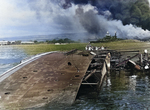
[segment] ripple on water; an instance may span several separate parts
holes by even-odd
[[[9,69],[10,69],[20,63],[22,59],[23,59],[28,56],[27,55],[23,50],[22,50],[12,46],[0,46],[0,74],[2,74],[3,73]]]

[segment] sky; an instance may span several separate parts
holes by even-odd
[[[109,20],[104,17],[104,16],[97,14],[98,13],[96,7],[93,6],[89,4],[83,5],[72,4],[66,8],[62,8],[63,4],[64,4],[64,0],[0,0],[0,38],[13,37],[21,36],[42,35],[58,34],[65,33],[72,33],[87,32],[96,34],[103,33],[103,37],[108,30],[112,36],[116,31],[118,35],[118,36],[131,38],[138,36],[149,37],[150,33],[150,31],[141,29],[141,28],[134,26],[130,24],[124,26],[120,20]],[[111,13],[106,11],[103,13],[110,15],[111,15]]]
[[[0,0],[0,38],[7,37],[19,36],[36,35],[45,35],[59,33],[66,32],[67,30],[67,27],[63,28],[62,27],[64,26],[62,22],[60,22],[60,17],[58,16],[64,16],[64,17],[65,18],[61,17],[61,21],[62,21],[68,17],[65,16],[69,16],[71,15],[64,15],[67,13],[64,11],[66,11],[71,14],[70,11],[73,11],[70,9],[66,10],[62,10],[60,6],[52,1],[53,0]],[[68,27],[68,29],[70,29],[70,27]],[[66,21],[67,20],[63,21],[66,22]],[[68,22],[70,21],[69,19]]]
[[[22,1],[10,0],[0,0],[0,37],[5,37],[21,35],[31,34],[31,33],[33,34],[32,30],[38,31],[38,29],[37,28],[33,28],[39,25],[38,21],[35,18],[35,12],[30,10],[29,6],[28,4],[24,5],[26,3]],[[37,25],[36,23],[37,21]]]

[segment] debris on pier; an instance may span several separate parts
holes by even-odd
[[[87,85],[92,86],[90,87],[96,86],[96,89],[100,90],[104,79],[106,75],[110,69],[110,60],[111,56],[109,52],[110,51],[104,50],[94,50],[91,52],[89,53],[92,53],[94,56],[90,65],[89,66],[89,67],[83,79],[82,84],[83,85]]]
[[[143,70],[141,71],[149,70],[150,68],[150,61],[149,59],[147,49],[146,51],[145,49],[143,54],[139,53],[139,51],[119,51],[121,52],[117,51],[119,52],[116,51],[117,54],[114,54],[114,52],[112,53],[111,64],[111,68],[112,70],[123,69],[139,70],[139,71]],[[127,53],[126,54],[128,53],[129,54],[131,53],[129,52],[134,53],[136,54],[132,56],[127,56],[127,57],[123,54]],[[133,59],[135,60],[132,60]]]

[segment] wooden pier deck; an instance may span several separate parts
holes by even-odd
[[[79,51],[78,52],[71,54],[67,54],[56,52],[50,54],[44,55],[40,57],[28,64],[22,67],[18,70],[17,70],[12,74],[5,79],[0,82],[0,109],[10,109],[8,110],[17,109],[28,108],[44,106],[49,103],[54,104],[69,104],[69,105],[73,103],[75,99],[77,94],[83,78],[91,62],[91,60],[93,56],[89,54],[88,56],[81,55]],[[9,71],[8,73],[5,74],[9,74]]]

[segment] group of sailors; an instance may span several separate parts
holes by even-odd
[[[149,62],[148,51],[147,50],[144,50],[144,53],[143,56],[140,57],[143,59],[141,60],[142,64],[145,70],[148,70],[150,68],[150,61]],[[142,55],[142,54],[141,55]]]
[[[103,47],[96,47],[98,46],[94,47],[96,46],[87,45],[85,48],[85,50],[89,51],[98,50],[103,50],[106,49],[102,46]]]

